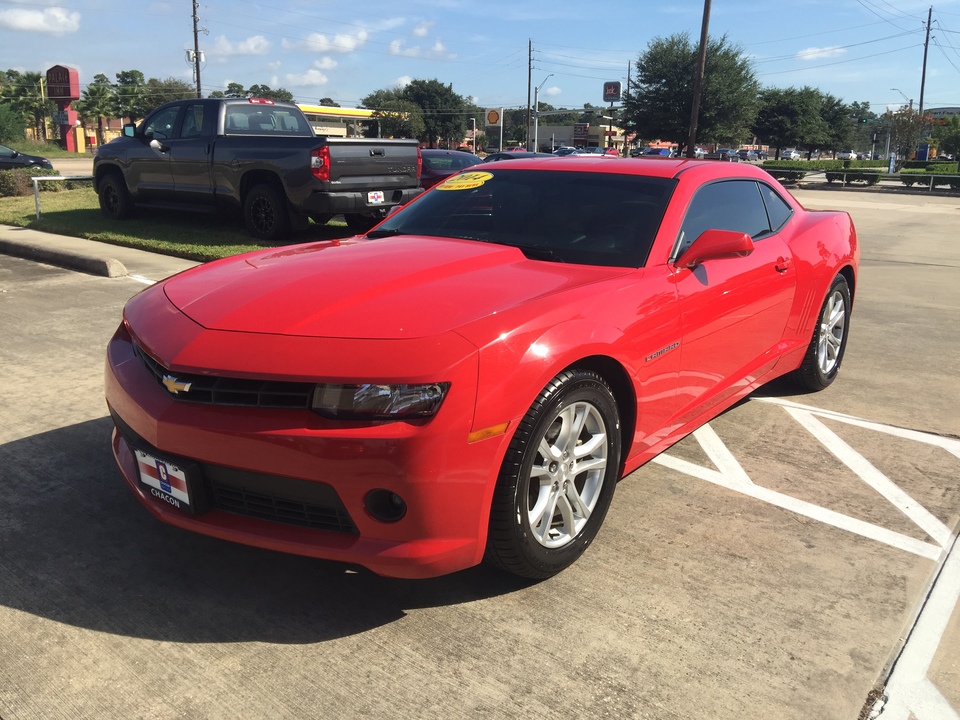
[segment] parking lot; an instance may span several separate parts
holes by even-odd
[[[881,718],[932,720],[960,717],[960,560],[954,548],[960,517],[960,351],[960,246],[956,243],[960,198],[835,190],[797,190],[806,207],[849,210],[859,229],[863,260],[846,355],[839,379],[823,393],[800,396],[774,382],[623,480],[598,540],[572,568],[543,583],[526,584],[483,567],[428,581],[387,580],[354,568],[243,547],[183,532],[155,521],[128,492],[113,462],[102,386],[104,349],[125,301],[147,283],[186,266],[181,260],[128,256],[129,276],[107,279],[0,254],[0,489],[0,718],[428,718],[552,716],[570,718],[784,718],[857,719],[892,671]]]

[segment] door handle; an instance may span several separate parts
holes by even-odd
[[[781,256],[778,259],[775,264],[775,268],[777,272],[782,273],[786,272],[791,266],[792,262],[790,258],[785,258]]]

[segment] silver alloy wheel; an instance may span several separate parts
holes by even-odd
[[[839,361],[844,335],[846,323],[846,306],[843,294],[839,290],[835,290],[828,299],[826,307],[822,317],[818,341],[817,360],[820,371],[826,376],[832,372]]]
[[[539,442],[538,450],[531,469],[526,510],[531,531],[539,544],[547,548],[558,548],[567,545],[582,531],[597,503],[606,473],[608,445],[606,424],[598,408],[589,402],[577,402],[560,408]]]

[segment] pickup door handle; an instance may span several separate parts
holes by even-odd
[[[385,156],[385,152],[383,148],[372,148],[374,149],[370,149],[370,156]]]
[[[785,258],[781,256],[778,259],[775,264],[775,268],[778,272],[782,273],[787,271],[791,267],[792,263],[789,258]]]

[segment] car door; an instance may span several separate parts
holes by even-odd
[[[199,101],[186,104],[174,137],[167,142],[171,172],[178,201],[204,204],[213,202],[214,198],[210,164],[212,156],[216,116],[215,106]]]
[[[752,179],[716,181],[699,189],[692,199],[683,220],[673,255],[675,260],[705,229],[719,229],[743,232],[751,236],[755,248],[748,256],[711,259],[692,269],[678,269],[676,278],[681,315],[682,334],[679,387],[682,421],[691,419],[769,372],[775,365],[796,289],[796,272],[789,248],[779,231],[789,219],[792,209],[770,186]]]
[[[132,190],[143,199],[171,199],[174,194],[174,185],[169,152],[169,142],[174,136],[177,121],[182,105],[174,105],[160,109],[146,119],[138,135],[142,142],[131,144],[127,159],[129,166],[127,177]]]

